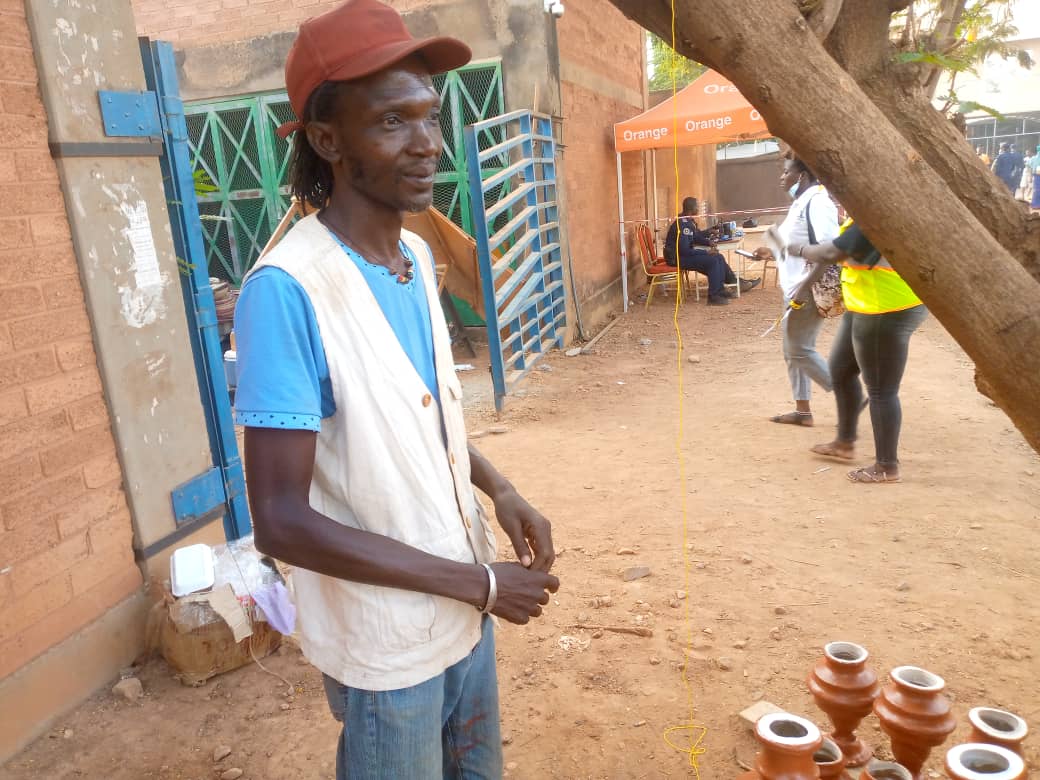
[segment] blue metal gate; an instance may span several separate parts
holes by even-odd
[[[250,532],[250,523],[242,463],[239,455],[223,364],[214,300],[210,285],[207,259],[193,177],[183,103],[180,97],[172,44],[141,38],[141,50],[148,89],[158,98],[164,145],[161,167],[165,186],[175,250],[185,262],[185,270],[180,276],[199,386],[202,397],[214,466],[176,489],[172,495],[174,513],[178,526],[177,536],[189,532],[199,522],[222,513],[226,539],[238,538]]]
[[[501,410],[505,397],[549,349],[563,346],[566,321],[566,306],[557,194],[555,146],[551,118],[522,110],[472,124],[465,129],[465,143],[474,230],[484,298],[496,409]],[[488,176],[487,169],[499,169]]]

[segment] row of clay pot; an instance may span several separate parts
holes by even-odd
[[[846,771],[846,761],[836,741],[823,736],[815,724],[803,718],[786,713],[774,713],[761,717],[756,724],[756,735],[761,746],[753,769],[738,776],[738,780],[852,780],[853,776]],[[1021,756],[1002,746],[977,743],[970,743],[953,747],[947,754],[945,765],[952,780],[1022,780],[1025,776],[1025,765]],[[900,763],[875,760],[869,760],[858,776],[858,780],[914,780],[911,771]]]
[[[891,670],[889,684],[882,688],[875,672],[867,666],[868,652],[864,647],[848,642],[832,642],[825,646],[824,654],[809,674],[807,685],[820,709],[827,715],[835,729],[830,735],[844,756],[848,766],[864,766],[874,753],[854,732],[862,719],[872,711],[878,716],[882,730],[890,737],[893,757],[917,780],[932,749],[942,744],[954,730],[956,723],[949,700],[942,694],[946,684],[941,677],[918,667],[902,666]],[[972,730],[971,743],[993,744],[1021,756],[1021,744],[1027,733],[1025,721],[1013,714],[989,708],[975,708],[969,714]]]
[[[957,725],[949,700],[942,694],[946,684],[941,677],[918,667],[902,666],[891,670],[889,685],[881,686],[875,672],[867,666],[867,649],[849,642],[831,642],[824,649],[824,656],[815,664],[806,683],[820,709],[827,714],[834,728],[826,741],[812,723],[786,713],[761,719],[755,729],[763,748],[754,771],[745,778],[796,780],[819,777],[850,778],[844,768],[865,766],[861,779],[882,778],[889,780],[917,780],[932,749],[944,743]],[[947,753],[946,768],[957,780],[1019,780],[1027,775],[1020,748],[1028,730],[1024,720],[1013,714],[989,708],[975,708],[968,714],[972,729],[969,745],[960,745]],[[883,731],[890,737],[892,753],[898,763],[870,762],[874,752],[855,733],[862,719],[872,711],[877,715]]]

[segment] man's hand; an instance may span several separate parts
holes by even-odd
[[[551,568],[555,560],[555,552],[553,547],[550,522],[536,510],[512,488],[501,492],[493,498],[498,522],[509,537],[516,553],[523,567],[547,573]]]
[[[542,613],[542,606],[548,603],[551,593],[555,593],[559,586],[559,580],[555,576],[536,570],[530,570],[516,563],[498,563],[490,565],[496,577],[497,599],[492,614],[512,623],[523,625],[528,623],[532,617],[539,617]]]

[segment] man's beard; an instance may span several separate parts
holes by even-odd
[[[350,160],[351,185],[354,189],[383,206],[401,212],[413,214],[423,212],[431,206],[433,201],[433,195],[432,186],[428,194],[409,197],[402,193],[403,185],[401,181],[404,177],[394,173],[392,180],[393,184],[389,187],[381,186],[381,178],[370,175],[363,160]]]

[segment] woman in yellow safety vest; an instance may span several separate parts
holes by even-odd
[[[898,392],[907,361],[909,338],[927,317],[927,310],[920,300],[856,225],[848,221],[843,226],[841,234],[831,242],[794,248],[795,253],[816,264],[844,263],[841,276],[842,294],[846,310],[832,346],[829,365],[838,410],[838,426],[836,440],[811,448],[817,454],[848,460],[854,459],[858,417],[865,406],[859,378],[861,374],[867,389],[876,451],[875,464],[848,472],[849,480],[859,483],[887,483],[901,481],[897,454],[902,415]]]

